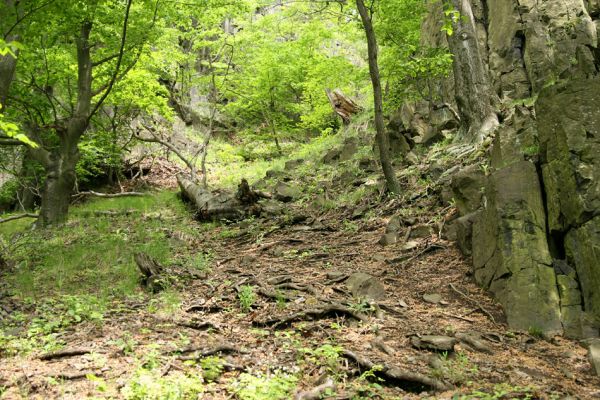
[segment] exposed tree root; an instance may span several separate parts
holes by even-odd
[[[262,321],[253,321],[253,326],[266,327],[270,326],[274,328],[284,327],[296,321],[320,318],[325,318],[332,315],[337,316],[341,316],[339,315],[350,317],[363,322],[368,322],[368,317],[352,310],[347,307],[337,304],[329,304],[322,307],[299,312],[283,317],[269,319]]]
[[[375,375],[385,380],[388,384],[392,384],[400,387],[407,391],[416,392],[433,389],[439,391],[449,390],[449,386],[441,381],[416,372],[403,371],[396,367],[391,367],[384,364],[376,364],[366,357],[344,349],[342,356],[356,363],[361,370],[374,370]]]
[[[324,394],[329,390],[334,391],[336,387],[335,382],[331,378],[327,378],[327,379],[324,383],[309,390],[300,392],[295,395],[294,400],[317,400],[321,399]]]
[[[492,314],[487,310],[476,300],[472,298],[458,289],[451,283],[450,282],[449,286],[451,289],[478,307],[479,310],[489,317],[491,321],[495,324],[497,324]]]
[[[176,324],[179,326],[185,327],[196,330],[205,330],[210,329],[219,330],[219,329],[214,323],[210,322],[207,321],[203,322],[192,320],[184,320],[182,321],[178,321]]]
[[[183,361],[190,360],[195,360],[220,353],[243,353],[245,352],[229,344],[222,344],[210,349],[204,349],[192,347],[178,350],[175,352],[184,353],[195,353],[194,355],[188,356],[179,356],[178,359]]]

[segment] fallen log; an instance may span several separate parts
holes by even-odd
[[[251,190],[247,181],[243,179],[238,187],[238,191],[235,193],[223,190],[211,191],[197,184],[191,179],[183,174],[177,174],[177,180],[183,197],[193,203],[197,211],[197,218],[200,220],[227,220],[234,221],[243,219],[247,217],[259,215],[263,208],[258,203],[259,198],[266,198],[265,194]]]

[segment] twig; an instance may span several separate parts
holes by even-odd
[[[492,314],[488,311],[476,300],[472,298],[466,294],[457,289],[451,282],[449,286],[451,289],[463,297],[477,306],[479,310],[480,310],[489,317],[494,324],[497,325],[496,321]]]
[[[441,312],[440,315],[457,319],[472,323],[476,322],[475,321],[471,319],[467,318],[463,316],[446,313]]]
[[[109,193],[103,193],[92,191],[86,191],[82,192],[79,192],[72,195],[72,197],[77,197],[92,196],[104,198],[109,198],[130,197],[141,197],[148,196],[148,193],[136,192]]]
[[[22,214],[8,217],[3,219],[0,219],[0,223],[4,223],[7,222],[24,218],[36,218],[36,220],[39,216],[37,214],[27,213],[26,214]]]

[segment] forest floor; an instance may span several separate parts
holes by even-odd
[[[63,229],[46,233],[23,231],[11,243],[14,256],[0,286],[2,333],[0,337],[0,399],[59,399],[104,398],[151,399],[368,399],[522,399],[600,398],[600,379],[592,375],[585,348],[575,341],[559,338],[542,338],[534,332],[512,332],[506,326],[501,307],[473,282],[469,264],[453,243],[441,239],[433,232],[385,247],[378,244],[390,217],[405,209],[420,209],[418,214],[409,217],[421,223],[436,221],[448,210],[426,196],[411,196],[411,206],[398,199],[358,198],[352,206],[316,208],[308,200],[289,204],[281,217],[257,218],[226,224],[197,222],[172,192],[163,192],[141,199],[97,200],[74,208],[70,222]],[[141,250],[167,267],[167,289],[154,295],[140,290],[132,254]],[[375,291],[386,296],[376,301],[353,296],[346,279],[357,272],[368,274]],[[428,189],[411,187],[409,178],[402,183],[407,193]],[[399,236],[411,236],[406,225]],[[431,339],[437,349],[425,348]]]

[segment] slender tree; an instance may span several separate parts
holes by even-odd
[[[392,193],[399,193],[400,189],[391,162],[389,142],[389,138],[385,127],[383,115],[383,100],[381,83],[378,62],[378,47],[375,33],[373,27],[372,18],[373,12],[366,7],[363,0],[356,0],[356,5],[362,21],[367,40],[368,50],[368,58],[369,70],[373,89],[374,103],[374,113],[376,133],[376,140],[379,150],[382,167],[388,191]]]

